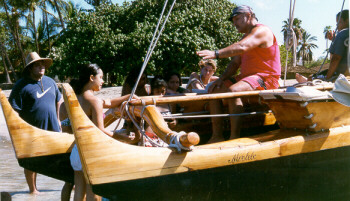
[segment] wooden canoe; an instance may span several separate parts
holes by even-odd
[[[1,104],[8,129],[16,157],[20,166],[24,168],[47,176],[67,182],[74,183],[74,173],[69,160],[70,153],[74,144],[74,137],[72,134],[55,132],[43,130],[30,125],[21,118],[16,111],[12,108],[5,95],[0,88],[0,96]]]
[[[196,146],[192,151],[179,152],[170,148],[140,147],[122,143],[107,136],[96,127],[84,113],[79,104],[74,93],[69,85],[63,85],[63,92],[68,107],[67,110],[70,116],[85,176],[95,193],[109,198],[123,200],[257,200],[291,200],[343,200],[349,197],[350,177],[348,169],[350,162],[350,125],[332,125],[327,129],[323,129],[318,132],[311,132],[305,129],[284,128],[254,136],[212,144]],[[345,109],[333,103],[332,110]],[[344,118],[338,114],[337,118]],[[315,115],[317,122],[319,118]]]

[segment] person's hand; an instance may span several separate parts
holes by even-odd
[[[214,89],[219,89],[223,86],[223,82],[220,78],[218,79],[211,84],[208,89],[208,93],[212,93]]]
[[[176,127],[177,123],[176,119],[172,119],[172,121],[170,122],[168,122],[169,129],[170,127],[171,129]]]
[[[328,31],[327,33],[327,37],[329,40],[333,40],[333,39],[335,35],[335,31]]]
[[[203,57],[203,59],[216,59],[215,53],[214,51],[206,50],[203,50],[196,52],[197,55],[201,57]]]

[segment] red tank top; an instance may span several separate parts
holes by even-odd
[[[279,47],[276,39],[274,35],[274,41],[273,45],[267,48],[260,48],[258,47],[251,50],[242,54],[241,57],[240,75],[238,75],[236,79],[239,80],[251,75],[258,74],[262,74],[274,76],[278,77],[281,75],[281,71],[280,54]],[[256,26],[263,26],[265,25],[259,24]]]

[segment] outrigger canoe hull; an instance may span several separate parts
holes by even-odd
[[[350,177],[348,169],[350,162],[350,124],[326,124],[331,114],[338,119],[348,119],[348,109],[337,103],[331,102],[325,106],[333,107],[330,114],[322,102],[302,102],[286,114],[291,116],[294,111],[302,118],[296,118],[305,124],[307,128],[322,128],[317,132],[310,132],[304,129],[284,128],[254,136],[246,137],[205,145],[195,146],[193,150],[178,152],[174,149],[161,147],[142,147],[125,144],[111,138],[106,135],[95,126],[82,110],[74,93],[69,85],[63,85],[66,105],[71,121],[81,160],[85,177],[95,193],[116,200],[282,200],[345,200],[349,197]],[[319,104],[324,106],[315,113],[315,109]]]
[[[20,166],[24,168],[38,173],[53,178],[74,184],[74,172],[70,164],[70,153],[64,153],[62,154],[58,154],[46,156],[42,156],[26,158],[18,159],[18,162]]]
[[[138,200],[142,201],[149,200],[172,200],[176,201],[181,200],[191,201],[218,200],[222,201],[241,200],[313,200],[317,201],[324,200],[347,200],[350,196],[350,146],[337,148],[271,159],[222,167],[161,176],[104,184],[92,185],[92,188],[95,193],[115,200]]]
[[[74,184],[74,172],[70,164],[69,158],[74,142],[74,136],[71,134],[43,130],[35,127],[25,122],[11,106],[5,95],[0,88],[0,100],[3,111],[17,160],[20,166],[26,169],[57,179]]]

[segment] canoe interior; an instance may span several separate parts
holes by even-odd
[[[24,168],[56,179],[71,183],[74,183],[74,172],[70,164],[70,153],[64,153],[66,154],[61,154],[45,156],[26,158],[18,159],[18,162],[20,166]]]
[[[114,200],[184,200],[188,201],[195,200],[309,200],[347,200],[350,196],[350,171],[347,170],[350,165],[350,146],[338,148],[265,160],[242,164],[176,174],[158,177],[154,177],[92,186],[94,192],[105,197],[108,197]]]

